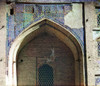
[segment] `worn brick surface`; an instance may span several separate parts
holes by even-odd
[[[44,64],[46,62],[44,61],[43,60],[44,56],[46,58],[50,56],[51,54],[51,49],[54,48],[55,52],[55,54],[54,54],[56,58],[55,61],[51,62],[47,62],[47,64],[48,64],[53,68],[54,78],[54,85],[69,85],[67,86],[72,85],[74,85],[75,81],[75,79],[74,72],[75,74],[74,67],[74,58],[72,53],[70,49],[63,43],[58,39],[56,37],[48,35],[49,34],[42,34],[37,37],[36,37],[23,48],[19,54],[18,59],[18,86],[22,86],[27,85],[27,86],[32,85],[36,85],[36,56],[37,58],[37,64],[38,62],[37,67],[38,67],[37,70],[37,83],[38,81],[38,68]],[[20,61],[23,60],[23,62]]]

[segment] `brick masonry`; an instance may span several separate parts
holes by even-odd
[[[36,85],[36,76],[37,78],[37,84],[38,82],[38,68],[44,64],[48,64],[49,65],[53,68],[54,78],[54,85],[65,85],[63,86],[68,85],[68,86],[70,85],[74,85],[75,83],[75,74],[74,59],[73,55],[70,49],[63,43],[57,38],[55,36],[51,36],[48,34],[44,33],[42,34],[37,37],[36,37],[25,46],[24,47],[20,52],[18,58],[18,64],[17,62],[18,70],[18,86],[26,86],[33,85],[31,86],[35,85],[34,86]],[[50,58],[51,53],[51,49],[54,48],[55,54],[54,52],[55,60],[51,62],[45,62],[44,58]],[[36,56],[37,58],[37,63],[36,60]],[[36,70],[37,70],[37,74],[36,75]],[[37,66],[37,69],[36,68]]]

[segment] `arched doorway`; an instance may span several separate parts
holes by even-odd
[[[83,62],[83,56],[81,47],[78,41],[77,40],[67,29],[52,21],[47,19],[43,19],[43,20],[37,22],[31,25],[22,32],[14,42],[12,46],[11,47],[9,54],[9,69],[8,73],[9,73],[8,77],[9,83],[10,86],[17,86],[17,82],[18,82],[16,66],[18,58],[19,53],[26,44],[34,38],[38,36],[40,33],[44,33],[44,32],[48,33],[52,36],[53,35],[59,39],[61,41],[67,46],[68,46],[73,55],[74,59],[74,68],[75,78],[74,76],[75,81],[75,85],[78,86],[84,86],[84,76],[83,65],[84,67]],[[22,59],[21,61],[23,61]]]
[[[17,80],[18,86],[28,85],[33,86],[48,86],[52,86],[53,83],[54,85],[55,86],[68,86],[75,85],[75,63],[73,54],[69,47],[67,46],[61,41],[53,34],[47,33],[48,32],[44,32],[42,33],[41,33],[36,37],[33,39],[23,47],[20,51],[18,55],[17,61]],[[46,85],[40,85],[44,83],[41,82],[38,82],[42,80],[47,80],[46,83],[44,82]],[[49,78],[49,81],[46,79]],[[53,78],[53,82],[52,79],[52,77]],[[48,65],[43,65],[46,64]],[[40,74],[43,73],[42,75]],[[45,75],[48,74],[50,75]],[[51,66],[52,68],[50,68]],[[53,68],[53,72],[52,71]],[[49,70],[50,69],[52,70]],[[53,77],[52,76],[53,74]]]

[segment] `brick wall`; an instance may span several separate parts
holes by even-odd
[[[69,86],[70,85],[74,85],[75,83],[75,76],[74,72],[75,74],[74,63],[74,58],[72,53],[70,49],[63,43],[57,38],[55,36],[51,36],[48,34],[45,33],[41,34],[37,37],[36,37],[25,46],[24,47],[20,52],[18,56],[17,68],[18,72],[17,75],[18,73],[18,86],[35,86],[36,84],[36,77],[37,79],[37,84],[38,82],[38,72],[35,72],[39,70],[37,69],[45,63],[51,66],[53,68],[54,78],[54,85],[61,85],[59,86],[63,85],[65,86],[65,85]],[[55,53],[54,51],[55,60],[50,62],[48,62],[46,63],[46,59],[49,58],[50,58],[51,53],[51,49],[54,48]],[[37,61],[36,59],[37,56]],[[37,74],[37,78],[36,76]]]

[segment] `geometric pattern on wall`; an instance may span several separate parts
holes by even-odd
[[[95,76],[95,86],[100,86],[100,76]]]
[[[98,56],[100,56],[100,42],[96,42],[98,43]]]
[[[83,41],[84,34],[84,30],[83,28],[77,29],[72,29],[69,27],[65,25],[64,24],[64,15],[67,15],[72,9],[72,5],[70,4],[16,4],[14,8],[14,15],[8,15],[7,13],[7,55],[8,57],[8,53],[12,43],[19,34],[26,28],[33,23],[37,21],[38,21],[43,18],[47,18],[52,20],[57,23],[69,30],[77,39],[80,43],[83,49],[84,52],[84,39]]]
[[[96,8],[97,20],[97,27],[100,27],[100,8]]]
[[[98,14],[97,17],[97,26],[100,27],[100,14]]]
[[[38,70],[38,75],[39,73],[38,78],[38,80],[39,86],[54,86],[53,83],[54,82],[53,79],[53,68],[51,67],[47,64],[43,64]]]

